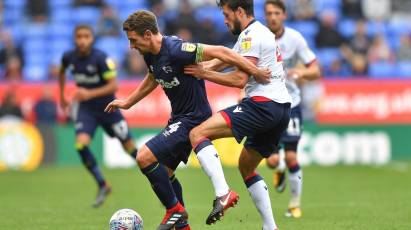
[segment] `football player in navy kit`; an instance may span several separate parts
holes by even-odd
[[[182,187],[173,173],[180,162],[186,162],[192,149],[189,137],[190,130],[211,116],[211,110],[206,95],[205,84],[203,80],[187,76],[184,72],[184,66],[215,58],[234,65],[255,76],[262,81],[269,78],[271,71],[259,69],[249,61],[227,48],[220,46],[212,46],[201,44],[185,42],[176,37],[163,36],[159,31],[155,15],[149,11],[141,10],[130,15],[124,23],[123,28],[130,42],[130,48],[136,49],[143,55],[148,68],[148,73],[137,89],[124,100],[115,100],[106,107],[106,112],[113,112],[117,109],[128,109],[153,91],[160,84],[171,103],[172,112],[170,119],[165,129],[139,149],[137,156],[137,162],[142,172],[148,179],[155,193],[167,210],[158,230],[173,229],[191,229],[187,222],[188,215],[184,207],[182,195]]]
[[[107,195],[111,193],[111,188],[106,181],[97,165],[95,158],[88,147],[97,127],[101,125],[107,134],[120,140],[124,148],[135,159],[137,151],[128,129],[128,125],[119,111],[109,114],[105,113],[104,109],[107,104],[115,98],[114,94],[117,88],[115,64],[103,51],[93,48],[94,36],[91,27],[84,25],[80,25],[75,28],[74,35],[76,49],[65,52],[62,58],[61,68],[59,76],[60,96],[60,103],[62,108],[66,110],[69,104],[65,92],[65,74],[67,69],[73,76],[77,86],[72,105],[72,118],[75,122],[76,138],[76,148],[84,165],[93,176],[99,187],[98,193],[93,206],[98,207],[103,203]]]

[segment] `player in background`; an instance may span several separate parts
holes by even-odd
[[[223,215],[226,208],[236,197],[230,191],[224,177],[217,151],[211,142],[212,140],[225,137],[234,137],[239,144],[247,136],[239,160],[239,169],[245,184],[263,221],[263,230],[273,230],[277,228],[273,215],[267,186],[262,177],[256,172],[256,168],[263,159],[268,157],[276,150],[281,134],[288,126],[291,100],[285,85],[285,74],[283,70],[281,58],[273,33],[254,18],[253,0],[219,0],[218,5],[223,11],[225,23],[233,34],[239,35],[238,40],[233,49],[259,67],[268,67],[271,71],[271,77],[269,83],[261,84],[255,81],[254,77],[240,70],[224,73],[213,71],[222,69],[227,66],[220,61],[216,60],[200,65],[192,65],[185,68],[185,73],[226,86],[245,88],[245,98],[238,104],[224,109],[193,129],[190,133],[190,139],[200,163],[207,174],[211,178],[215,191],[220,194],[213,203],[213,208],[207,220],[208,224],[214,223]]]
[[[121,109],[128,109],[148,95],[160,84],[170,102],[172,110],[171,117],[165,129],[145,144],[138,152],[137,162],[142,172],[148,179],[155,193],[166,209],[166,213],[157,230],[175,229],[191,229],[187,222],[188,215],[184,207],[182,187],[174,175],[175,170],[180,162],[186,162],[192,149],[189,137],[190,130],[211,116],[211,109],[207,99],[204,81],[193,76],[189,77],[183,72],[184,66],[215,58],[239,67],[249,73],[260,77],[264,80],[270,77],[270,70],[260,70],[246,59],[229,49],[221,46],[212,46],[185,42],[176,37],[164,36],[159,32],[156,16],[152,12],[141,10],[131,14],[123,24],[123,29],[127,34],[132,49],[136,49],[143,55],[149,71],[139,87],[124,100],[115,100],[106,106],[106,111],[111,112]]]
[[[109,136],[118,138],[126,152],[135,158],[137,151],[128,129],[128,125],[119,111],[112,114],[108,114],[104,113],[104,107],[116,97],[114,95],[117,89],[116,72],[114,63],[103,51],[93,48],[94,37],[92,28],[86,25],[80,25],[75,28],[74,35],[75,49],[65,52],[62,58],[60,74],[59,73],[60,104],[63,110],[67,110],[69,103],[65,92],[66,70],[69,70],[73,76],[77,86],[72,105],[72,118],[75,122],[76,138],[76,142],[75,147],[79,154],[84,165],[93,176],[97,183],[99,188],[97,196],[93,206],[98,207],[103,203],[107,195],[111,193],[111,188],[103,176],[89,147],[90,142],[94,135],[96,128],[100,125]]]
[[[321,74],[319,65],[314,54],[308,46],[302,35],[297,31],[284,25],[287,15],[286,8],[284,2],[280,0],[267,0],[265,4],[265,16],[268,27],[276,35],[276,41],[279,45],[287,77],[286,86],[292,98],[291,115],[287,130],[283,133],[280,140],[281,146],[285,152],[285,161],[279,157],[278,148],[267,160],[267,165],[271,168],[277,168],[274,177],[274,186],[278,192],[283,192],[286,184],[285,173],[287,167],[289,172],[288,176],[291,196],[286,214],[287,217],[299,218],[302,214],[300,207],[300,203],[302,190],[302,170],[298,164],[297,155],[297,149],[303,126],[302,127],[301,96],[299,85],[305,81],[317,80]],[[306,68],[297,66],[298,62],[302,62]]]

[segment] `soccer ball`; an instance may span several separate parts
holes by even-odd
[[[141,217],[136,211],[129,209],[119,209],[121,210],[116,211],[111,218],[109,224],[110,230],[142,230],[143,228],[143,221]]]

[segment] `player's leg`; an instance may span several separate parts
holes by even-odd
[[[126,153],[127,153],[134,159],[136,159],[137,155],[137,149],[136,147],[128,126],[127,123],[124,118],[120,112],[120,111],[116,110],[115,112],[108,114],[103,114],[105,115],[100,117],[100,121],[102,124],[103,128],[108,135],[112,137],[115,137],[121,142],[122,146]]]
[[[242,176],[245,184],[258,211],[263,221],[263,230],[272,230],[277,228],[272,212],[271,203],[267,186],[263,179],[256,171],[257,167],[263,158],[260,153],[252,149],[244,147],[241,153],[239,160],[239,169]]]
[[[277,150],[266,159],[266,163],[269,168],[274,169],[274,171],[273,184],[276,190],[276,191],[281,193],[285,190],[286,184],[286,178],[285,174],[286,166],[285,162],[281,157],[277,147]]]
[[[172,185],[174,191],[179,202],[185,207],[183,196],[183,189],[178,179],[174,173],[174,170],[167,168],[171,185]],[[190,227],[187,220],[176,224],[176,230],[190,230]]]
[[[289,172],[289,179],[290,192],[291,198],[288,205],[288,210],[285,216],[291,217],[298,218],[302,216],[301,207],[300,209],[301,204],[302,184],[303,172],[299,165],[297,158],[297,143],[291,143],[285,145],[286,154],[285,155],[285,159]]]
[[[225,179],[224,174],[217,150],[216,150],[211,141],[212,140],[219,138],[232,136],[232,133],[221,113],[217,113],[190,131],[190,142],[192,143],[194,151],[203,169],[209,177],[214,187],[216,197],[220,197],[225,195],[229,192],[229,188]]]
[[[107,184],[103,176],[91,151],[88,147],[91,141],[91,136],[87,133],[78,133],[76,137],[76,149],[78,152],[81,158],[83,164],[92,175],[100,188],[104,187]]]
[[[143,145],[139,150],[137,157],[137,163],[143,174],[146,176],[150,183],[153,190],[161,202],[167,209],[166,214],[163,219],[160,226],[156,229],[161,230],[173,229],[179,221],[180,222],[186,220],[188,217],[184,207],[182,205],[178,200],[174,191],[171,183],[169,179],[169,173],[167,169],[163,164],[159,163],[155,155],[147,145]]]
[[[81,159],[83,164],[87,169],[93,177],[97,183],[99,188],[97,196],[94,203],[93,202],[93,207],[99,207],[103,203],[107,196],[107,195],[111,193],[111,188],[106,181],[97,164],[97,162],[89,148],[89,145],[96,129],[98,125],[97,120],[92,110],[80,104],[75,118],[76,138],[76,149]]]
[[[290,119],[285,135],[282,136],[281,140],[284,144],[285,156],[285,160],[289,173],[289,182],[291,197],[289,204],[288,210],[286,216],[298,218],[302,215],[300,207],[301,194],[302,190],[302,171],[298,163],[297,156],[297,150],[303,127],[302,124],[302,115],[300,106],[297,106],[291,109]]]
[[[215,114],[204,122],[190,131],[190,140],[201,166],[212,182],[215,192],[216,198],[213,202],[213,208],[206,220],[206,224],[211,224],[220,219],[220,217],[224,214],[224,210],[234,206],[238,202],[239,196],[235,191],[230,190],[227,184],[217,150],[211,142],[211,140],[220,138],[233,136],[232,132],[225,119],[222,114],[225,112]]]

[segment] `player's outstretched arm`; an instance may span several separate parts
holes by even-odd
[[[266,83],[270,82],[271,75],[271,71],[267,69],[260,69],[253,63],[248,60],[244,57],[232,50],[223,46],[202,45],[202,60],[210,60],[216,58],[227,64],[237,67],[245,72],[249,75],[253,76],[257,82],[262,83]],[[201,55],[201,51],[200,53],[199,55]]]
[[[110,113],[115,111],[117,109],[128,109],[132,106],[137,103],[152,92],[158,85],[158,84],[155,80],[153,75],[150,73],[148,73],[141,83],[138,88],[131,93],[126,99],[122,100],[118,99],[111,102],[106,106],[105,111]]]
[[[317,61],[315,61],[304,68],[293,68],[288,70],[287,73],[288,76],[293,78],[297,80],[304,80],[311,81],[319,79],[321,76],[321,72],[320,67]]]
[[[217,71],[212,71],[203,67],[202,64],[196,64],[194,65],[190,65],[185,67],[184,69],[184,73],[190,75],[198,77],[218,84],[230,87],[243,88],[244,88],[247,83],[248,79],[248,74],[242,71],[237,69],[237,70],[225,73],[215,72]]]
[[[118,87],[118,86],[117,82],[115,78],[112,79],[107,80],[107,84],[98,88],[92,89],[88,89],[80,87],[78,87],[76,92],[74,96],[75,101],[84,101],[104,96],[113,94],[117,91]]]

